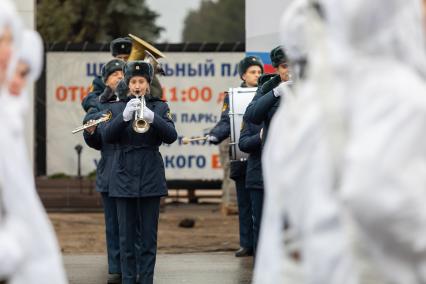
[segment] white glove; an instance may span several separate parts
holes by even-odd
[[[144,109],[143,114],[145,120],[149,123],[153,123],[154,117],[154,112],[147,107],[145,105]]]
[[[210,135],[208,135],[207,140],[209,143],[214,144],[218,144],[219,139],[217,137]]]
[[[123,112],[123,120],[127,122],[128,121],[129,121],[133,118],[134,114],[135,111],[140,109],[140,100],[136,98],[132,99],[127,103],[127,104]]]
[[[273,93],[275,97],[279,97],[284,96],[285,92],[285,89],[293,83],[290,81],[286,81],[281,83],[276,87],[273,89]]]

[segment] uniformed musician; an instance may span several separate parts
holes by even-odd
[[[92,108],[95,108],[97,113],[98,110],[96,109],[99,97],[102,93],[106,87],[103,81],[101,76],[96,76],[91,85],[89,94],[83,99],[82,104],[83,109],[87,112]],[[111,54],[114,58],[123,60],[123,61],[127,62],[132,52],[132,41],[128,36],[123,38],[117,38],[111,41],[110,46],[110,50]],[[161,84],[156,75],[155,75],[151,84],[151,95],[158,98],[162,98],[162,88]],[[119,84],[117,88],[117,92],[126,95],[128,91],[126,84]]]
[[[246,182],[246,169],[247,165],[246,161],[231,161],[230,168],[230,177],[235,181],[237,193],[237,199],[239,215],[239,230],[240,248],[236,251],[235,256],[238,257],[249,256],[253,255],[253,228],[251,204],[250,193],[245,186]],[[258,57],[252,56],[247,56],[239,62],[238,69],[240,77],[243,81],[240,87],[256,87],[258,79],[263,72],[263,63]],[[229,100],[229,96],[225,95],[224,101],[220,120],[210,132],[208,137],[208,141],[213,144],[218,144],[230,136]]]
[[[284,84],[288,84],[289,80],[289,71],[287,63],[287,57],[282,46],[278,46],[270,52],[270,56],[273,66],[276,70],[276,75],[269,78],[263,85],[259,87],[254,98],[247,108],[244,116],[244,120],[259,125],[264,122],[264,126],[262,132],[262,143],[264,143],[267,137],[269,125],[280,103],[281,98],[284,94]]]
[[[262,215],[264,191],[262,168],[262,136],[263,122],[259,125],[249,122],[243,119],[238,145],[241,151],[248,153],[246,176],[245,186],[250,195],[253,227],[253,246],[254,254],[256,254],[257,245],[259,236]],[[258,81],[259,85],[263,84],[265,80],[269,80],[270,76],[262,75]]]
[[[103,92],[106,86],[104,80],[103,82],[102,76],[96,76],[93,81],[90,90],[89,94],[83,99],[82,104],[83,109],[87,112],[92,108],[96,108],[98,103],[98,98]],[[111,54],[114,58],[124,60],[122,61],[127,61],[131,52],[132,46],[132,42],[130,38],[127,37],[123,38],[117,38],[111,41],[110,46],[110,50]]]
[[[120,236],[120,248],[122,263],[122,283],[135,283],[138,268],[140,283],[153,283],[157,246],[157,236],[160,201],[160,197],[168,195],[163,160],[159,148],[162,143],[172,144],[177,138],[177,133],[167,103],[150,95],[150,87],[154,74],[154,70],[151,64],[143,61],[127,62],[124,68],[124,79],[129,88],[129,96],[118,104],[112,110],[112,120],[107,123],[103,132],[106,142],[117,144],[120,148],[116,157],[116,165],[113,174],[114,178],[110,183],[110,196],[115,197],[117,206]],[[136,264],[135,247],[138,236],[137,231],[138,227],[140,229],[141,255],[138,265]],[[135,123],[135,114],[146,122],[144,128],[145,133],[138,133],[142,131]]]
[[[108,278],[107,283],[121,283],[121,268],[119,238],[119,230],[116,203],[114,198],[109,196],[109,190],[110,180],[113,179],[114,156],[116,152],[116,145],[106,143],[101,134],[101,129],[105,126],[105,122],[97,128],[96,126],[86,129],[83,135],[88,146],[101,151],[101,158],[97,166],[96,175],[96,191],[101,193],[103,203],[104,211],[106,235],[108,263]],[[103,92],[99,97],[99,102],[96,108],[96,113],[94,113],[95,108],[90,109],[85,118],[85,122],[91,118],[98,118],[103,115],[107,115],[110,110],[118,101],[118,96],[116,92],[117,85],[123,78],[123,71],[124,61],[117,59],[113,59],[104,65],[102,69],[102,79],[106,86]]]

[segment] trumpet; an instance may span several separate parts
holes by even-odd
[[[166,56],[164,54],[153,46],[148,43],[135,35],[129,34],[129,36],[132,40],[132,46],[131,53],[129,56],[129,61],[142,60],[152,65],[156,74],[164,74],[164,70],[162,69],[161,64],[158,60],[159,58],[163,58]],[[144,108],[146,104],[144,95],[137,94],[136,96],[140,99],[141,106],[139,110],[135,112],[135,118],[132,125],[135,132],[140,133],[144,133],[148,131],[150,127],[149,123],[144,119]]]
[[[112,114],[109,110],[108,112],[102,115],[102,117],[96,120],[90,121],[79,127],[75,128],[72,132],[74,134],[78,132],[82,131],[93,126],[95,126],[103,122],[105,122],[111,119],[112,115]]]
[[[135,112],[135,118],[132,125],[133,126],[133,130],[138,133],[144,133],[148,131],[150,127],[149,123],[144,119],[144,108],[146,104],[145,98],[142,94],[142,96],[139,96],[139,97],[141,104],[141,105],[139,110]]]

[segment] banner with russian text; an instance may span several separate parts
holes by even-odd
[[[237,63],[243,58],[244,53],[229,52],[211,53],[196,53],[176,52],[166,54],[167,58],[162,60],[167,76],[159,78],[163,88],[163,97],[169,104],[179,137],[178,141],[170,145],[164,145],[160,148],[166,169],[166,178],[171,179],[201,179],[205,180],[222,179],[223,173],[220,167],[218,152],[218,147],[204,142],[193,142],[187,145],[182,144],[182,136],[202,136],[205,131],[214,126],[219,119],[223,100],[223,92],[240,84],[240,79],[237,72]],[[95,75],[100,74],[100,70],[103,64],[110,60],[110,54],[105,52],[100,53],[88,52],[47,52],[46,74],[47,164],[47,174],[64,173],[70,175],[77,175],[77,154],[75,147],[79,144],[83,146],[81,156],[82,174],[86,175],[94,170],[99,159],[99,152],[88,147],[84,142],[81,132],[74,135],[70,133],[75,127],[80,126],[85,113],[81,106],[82,99],[88,94],[91,83]]]

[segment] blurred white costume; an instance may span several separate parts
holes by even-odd
[[[341,64],[349,67],[346,72],[344,85],[349,101],[348,144],[345,150],[343,172],[340,190],[344,207],[359,227],[360,237],[364,239],[373,260],[387,283],[409,284],[426,283],[426,113],[426,58],[425,31],[423,27],[422,2],[418,0],[354,0],[349,2],[336,1],[336,7],[341,13],[342,20],[340,25],[335,26],[340,44],[339,48],[344,51]]]
[[[257,264],[255,278],[258,283],[279,283],[281,279],[278,273],[283,259],[276,247],[283,233],[278,229],[286,209],[301,238],[302,255],[307,283],[393,283],[404,284],[425,283],[426,213],[426,148],[425,57],[424,32],[422,28],[421,2],[417,0],[341,1],[322,1],[328,23],[329,42],[322,45],[322,49],[309,50],[309,73],[305,82],[300,82],[296,91],[298,99],[291,108],[281,107],[275,116],[263,157],[266,192],[259,255],[265,253]],[[311,39],[317,41],[328,37],[321,35]]]
[[[308,66],[306,77],[296,82],[294,91],[297,98],[290,103],[281,105],[273,120],[270,133],[263,154],[265,189],[265,201],[260,246],[255,272],[255,283],[284,283],[285,273],[280,272],[287,264],[282,253],[285,249],[282,240],[285,234],[281,227],[286,212],[300,242],[304,275],[299,283],[320,283],[329,284],[356,283],[356,277],[350,274],[352,267],[346,235],[342,225],[341,215],[336,196],[333,192],[336,186],[336,171],[341,144],[341,137],[329,137],[328,125],[333,117],[340,115],[341,102],[334,97],[337,93],[331,79],[332,75],[329,59],[324,54],[327,47],[323,21],[309,0],[297,0],[289,6],[282,20],[283,43],[291,62],[300,62],[307,58]],[[333,99],[338,105],[326,105]],[[328,116],[324,115],[324,107],[328,108]]]
[[[5,86],[0,97],[0,150],[0,174],[2,201],[1,205],[5,223],[0,229],[0,276],[7,279],[10,284],[32,283],[55,284],[67,283],[59,249],[52,226],[36,192],[32,170],[26,150],[23,128],[25,121],[25,115],[28,104],[24,101],[29,99],[24,93],[17,97],[13,97],[7,93]],[[28,77],[28,83],[32,83],[40,74],[42,67],[43,46],[40,36],[35,31],[23,31],[23,42],[15,60],[24,62],[31,68]],[[2,240],[2,233],[10,227],[14,228],[13,232],[20,237],[14,238],[7,234]],[[0,6],[3,10],[3,1]],[[11,223],[19,225],[8,225]]]
[[[7,278],[15,272],[23,261],[25,253],[30,245],[30,237],[24,221],[20,218],[12,215],[6,214],[4,206],[4,187],[5,183],[4,179],[0,175],[0,279],[4,279]],[[17,14],[12,4],[8,1],[5,1],[0,4],[0,36],[2,36],[6,27],[10,29],[13,35],[13,46],[15,49],[19,41],[19,25],[17,22]],[[5,140],[6,133],[0,133],[0,139],[1,147],[3,147]],[[0,101],[4,97],[2,89],[5,82],[0,82]],[[3,66],[1,72],[7,73],[8,69]],[[2,157],[4,151],[2,149]],[[9,66],[11,65],[9,60]]]

